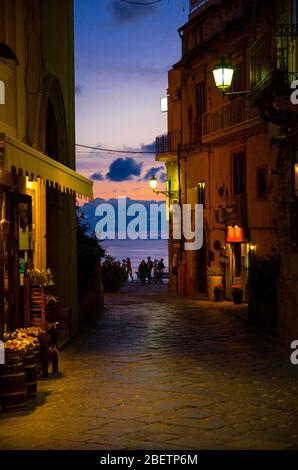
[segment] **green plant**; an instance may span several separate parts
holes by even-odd
[[[277,281],[279,276],[280,270],[280,259],[278,253],[271,253],[261,256],[255,255],[253,261],[251,270],[249,278],[249,287],[258,299],[266,303],[273,303],[276,296],[277,286]]]
[[[224,290],[224,286],[221,284],[219,284],[215,286],[214,289],[214,290],[218,290],[223,291]]]
[[[77,257],[78,279],[78,294],[80,299],[93,285],[95,278],[95,270],[98,259],[101,259],[105,254],[105,250],[100,245],[95,236],[89,233],[89,226],[83,213],[82,213],[78,207],[77,212]]]
[[[102,279],[104,287],[105,292],[118,292],[123,285],[124,285],[127,280],[127,273],[125,268],[117,261],[111,256],[107,255],[104,259],[102,266]]]

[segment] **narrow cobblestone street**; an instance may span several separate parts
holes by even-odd
[[[288,353],[280,348],[274,340],[248,327],[244,321],[234,316],[245,313],[245,307],[238,310],[232,305],[225,303],[221,305],[200,300],[187,300],[170,298],[157,287],[150,292],[137,285],[134,293],[126,293],[108,297],[105,312],[84,330],[79,338],[60,355],[61,377],[39,381],[38,399],[23,412],[0,415],[0,449],[244,449],[281,449],[298,448],[297,367],[291,366]]]

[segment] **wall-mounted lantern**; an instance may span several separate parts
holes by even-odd
[[[175,199],[179,200],[180,198],[180,190],[171,190],[171,180],[167,180],[168,189],[164,190],[157,190],[157,179],[154,174],[150,179],[149,182],[150,187],[156,195],[157,194],[162,194],[170,198],[171,199]]]
[[[250,90],[229,92],[225,90],[227,90],[231,87],[235,70],[223,56],[219,63],[215,65],[212,71],[215,83],[217,88],[222,92],[223,96],[230,95],[238,96],[239,95],[248,95],[250,92]]]

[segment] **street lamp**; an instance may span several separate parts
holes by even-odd
[[[232,81],[234,72],[234,68],[228,63],[224,57],[222,57],[220,61],[213,69],[213,75],[215,82],[216,86],[222,91],[224,91],[231,86]]]
[[[149,182],[150,187],[154,192],[157,186],[157,180],[154,174],[150,179]]]
[[[234,69],[223,56],[219,63],[215,65],[212,71],[215,83],[217,88],[222,92],[223,96],[228,95],[248,95],[250,92],[250,90],[240,91],[227,92],[226,90],[230,88],[231,86],[234,74]]]
[[[157,180],[154,174],[150,179],[149,182],[150,187],[156,195],[157,194],[162,194],[171,199],[178,199],[179,201],[180,195],[180,190],[171,190],[171,181],[169,180],[167,180],[168,184],[168,190],[157,190]]]

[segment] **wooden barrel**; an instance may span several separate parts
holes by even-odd
[[[36,358],[37,368],[37,378],[38,380],[41,376],[41,361],[40,348],[37,348],[32,351]]]
[[[33,398],[36,396],[37,392],[37,381],[38,371],[37,366],[36,355],[33,353],[29,353],[25,355],[23,359],[27,382],[27,397],[29,398]]]
[[[23,360],[18,356],[13,357],[7,357],[7,361],[6,364],[0,366],[0,400],[2,411],[11,411],[16,410],[25,406],[27,398],[27,383]]]

